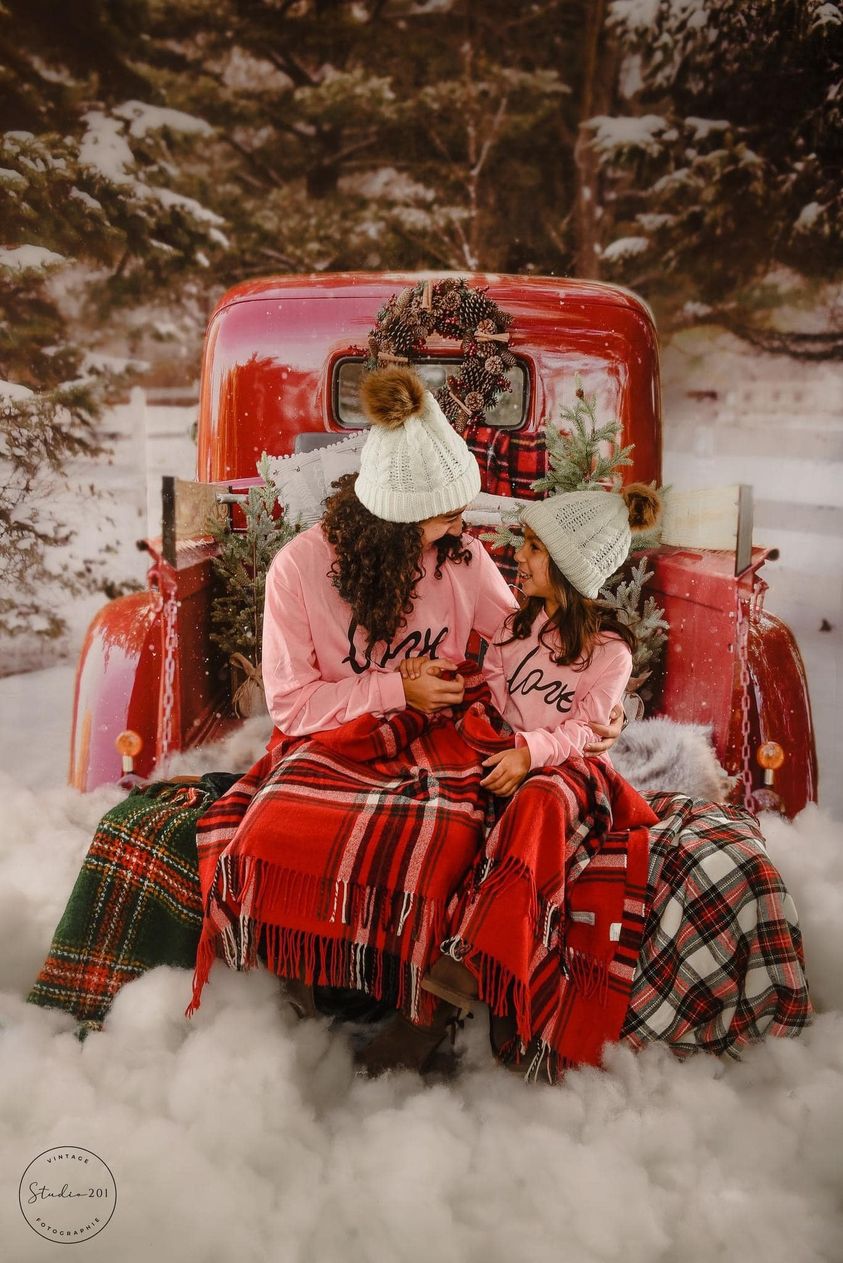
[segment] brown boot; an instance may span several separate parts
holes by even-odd
[[[478,999],[477,985],[474,976],[468,968],[447,955],[441,955],[421,982],[422,988],[455,1006],[470,1013]]]
[[[433,1022],[430,1026],[418,1026],[412,1023],[401,1013],[397,1013],[364,1049],[355,1056],[356,1064],[370,1077],[376,1077],[387,1070],[399,1068],[415,1069],[420,1073],[424,1072],[436,1051],[450,1033],[453,1038],[459,1015],[458,1009],[448,1003],[440,1003],[436,1009]]]

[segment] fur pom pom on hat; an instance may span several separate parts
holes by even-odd
[[[631,548],[632,532],[650,529],[658,521],[662,501],[657,491],[643,483],[631,483],[618,493],[596,490],[585,490],[559,494],[528,505],[520,514],[521,521],[535,532],[562,573],[580,594],[593,599],[606,581],[623,563]]]
[[[356,497],[377,517],[391,522],[417,522],[459,509],[473,500],[480,491],[481,483],[477,460],[444,415],[437,402],[412,370],[399,367],[372,372],[361,385],[361,402],[371,425],[361,452],[360,471],[355,484]]]
[[[360,397],[364,411],[372,424],[392,429],[404,424],[406,420],[422,411],[424,404],[425,388],[420,378],[410,369],[397,368],[372,372],[363,378],[360,389]]]
[[[620,494],[627,507],[629,527],[632,532],[648,530],[655,526],[660,515],[662,504],[661,497],[655,489],[643,483],[631,483],[621,488]]]

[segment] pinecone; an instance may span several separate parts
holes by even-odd
[[[477,390],[467,392],[464,402],[469,411],[474,415],[480,414],[484,411],[485,401],[483,393]]]
[[[485,360],[484,365],[486,372],[493,376],[498,376],[502,374],[503,370],[503,361],[500,355],[492,355]]]
[[[465,360],[461,375],[461,380],[465,387],[470,390],[482,390],[484,372],[480,360],[475,358]]]
[[[413,300],[415,293],[414,289],[410,288],[401,292],[394,301],[394,309],[396,313],[402,315]]]
[[[462,308],[466,326],[477,329],[489,316],[488,301],[481,291],[473,290],[466,286],[462,298]]]

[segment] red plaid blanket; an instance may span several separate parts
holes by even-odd
[[[418,984],[459,917],[471,884],[468,879],[482,850],[489,797],[480,787],[483,755],[493,746],[512,742],[477,717],[476,703],[489,697],[481,676],[467,680],[466,700],[455,720],[432,721],[411,710],[380,721],[369,716],[317,737],[281,743],[202,818],[198,826],[199,869],[205,915],[189,1012],[196,1010],[217,949],[232,968],[251,968],[262,952],[271,971],[322,985],[352,987],[392,1001],[416,1021],[429,1021],[434,1001]],[[646,829],[639,831],[632,847],[627,833],[610,836],[613,798],[621,802],[624,827],[655,820],[644,802],[606,765],[592,761],[530,778],[492,833],[480,904],[495,907],[489,923],[503,958],[516,939],[527,962],[517,978],[526,1039],[537,1029],[548,1032],[548,1053],[564,1064],[583,1059],[597,1061],[603,1041],[617,1037],[625,1013],[643,917],[641,894],[646,878]],[[601,915],[578,942],[562,934],[567,876],[587,881]],[[518,847],[538,875],[539,901],[525,908],[521,880],[500,886],[500,875],[509,875]],[[490,875],[502,839],[514,839],[509,860]],[[560,942],[567,945],[570,987],[558,968]],[[572,991],[564,1020],[560,1017],[559,990]],[[627,851],[639,857],[631,872],[626,869]],[[592,965],[603,980],[598,988],[589,979]],[[503,987],[496,985],[498,1007],[504,1004]]]
[[[197,841],[205,921],[198,952],[191,1012],[197,1007],[217,949],[232,968],[251,968],[261,952],[273,972],[322,985],[355,988],[397,1004],[416,1020],[430,1020],[434,1000],[418,985],[446,932],[449,913],[482,844],[487,796],[478,783],[484,774],[475,751],[460,736],[452,719],[430,719],[411,709],[382,720],[368,716],[312,738],[281,742],[199,821]],[[466,706],[488,693],[475,665],[467,663]]]
[[[648,827],[658,820],[644,800],[603,760],[569,759],[564,765],[532,774],[520,787],[489,834],[473,887],[454,935],[444,945],[449,954],[464,962],[476,976],[479,996],[496,1014],[514,1013],[519,1041],[517,1060],[531,1044],[531,1064],[524,1069],[534,1077],[541,1069],[554,1082],[569,1065],[600,1063],[603,1044],[617,1039],[625,1017],[647,909]],[[473,735],[475,719],[469,714],[462,733]]]

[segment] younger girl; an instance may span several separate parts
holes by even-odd
[[[521,592],[527,599],[523,607],[503,620],[483,663],[495,706],[515,733],[515,749],[493,755],[485,763],[493,768],[483,783],[498,796],[510,796],[531,769],[564,763],[569,757],[580,755],[593,736],[589,723],[605,724],[612,707],[621,701],[632,670],[633,632],[594,598],[611,573],[625,560],[631,541],[630,528],[645,529],[655,523],[659,505],[656,492],[642,484],[632,484],[617,495],[599,491],[569,492],[532,505],[523,511],[524,542],[516,554]]]
[[[525,540],[516,554],[524,606],[506,616],[490,643],[483,665],[495,707],[514,733],[514,744],[486,757],[484,785],[498,797],[515,797],[489,835],[481,874],[458,927],[421,986],[464,1009],[479,997],[497,1012],[510,1007],[524,1048],[529,1042],[558,1066],[577,1059],[585,1045],[559,1038],[558,997],[553,995],[553,971],[566,975],[568,884],[592,861],[610,832],[619,802],[623,825],[650,823],[650,810],[612,769],[608,761],[582,760],[583,749],[593,738],[590,723],[605,724],[613,706],[621,700],[632,669],[633,633],[596,599],[600,588],[628,556],[632,530],[653,526],[660,506],[656,491],[634,483],[617,494],[603,491],[567,492],[530,505],[521,514]],[[623,925],[624,881],[620,878],[612,917],[581,957],[604,988]],[[608,868],[627,869],[627,851],[615,854]],[[580,923],[598,927],[597,904]],[[611,1038],[611,1022],[603,1033]]]
[[[614,706],[621,702],[631,673],[634,634],[595,598],[606,579],[621,565],[629,550],[632,529],[648,530],[658,518],[658,494],[644,484],[631,484],[618,495],[597,491],[566,493],[529,506],[521,514],[525,540],[516,553],[520,590],[527,599],[521,608],[509,613],[495,632],[484,659],[484,673],[496,708],[515,734],[515,747],[490,756],[483,765],[493,768],[482,783],[498,796],[511,796],[531,769],[562,764],[595,740],[590,724],[605,725]],[[426,669],[424,658],[407,658],[400,666],[404,678],[416,678]]]

